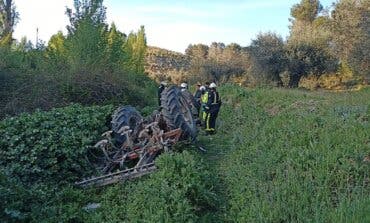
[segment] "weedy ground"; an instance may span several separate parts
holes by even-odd
[[[246,89],[232,85],[227,85],[219,88],[223,103],[217,123],[217,135],[207,136],[201,131],[198,142],[208,150],[204,154],[191,145],[177,146],[180,151],[162,155],[156,160],[159,170],[151,175],[133,181],[104,188],[83,190],[70,186],[64,182],[60,184],[55,183],[56,176],[65,179],[73,179],[83,173],[76,172],[76,167],[67,170],[58,167],[72,165],[84,151],[78,151],[79,145],[66,141],[71,133],[75,138],[84,137],[80,148],[86,148],[106,127],[101,124],[113,109],[108,106],[102,109],[73,107],[43,114],[39,112],[34,115],[4,120],[0,123],[7,138],[0,138],[3,154],[1,165],[4,174],[0,174],[0,191],[4,198],[0,202],[0,220],[12,222],[225,222],[370,222],[370,88],[365,88],[360,91],[335,93],[327,92],[278,89]],[[40,131],[47,124],[52,134],[30,130],[19,135],[13,126],[14,122]],[[62,160],[56,160],[44,154],[60,155],[56,148],[72,145],[71,149],[65,149]],[[24,173],[24,168],[19,166],[20,162],[30,163],[32,170],[18,177],[9,177],[9,172],[15,176],[17,172]],[[18,137],[35,137],[24,143]],[[66,129],[54,126],[66,123],[70,126]],[[92,113],[95,121],[85,126]],[[94,136],[85,136],[90,129]],[[76,117],[79,113],[83,119],[83,123]],[[57,175],[62,170],[66,176]],[[46,152],[47,148],[55,148],[50,152]],[[98,207],[89,209],[87,205]],[[56,115],[65,121],[60,122]],[[79,126],[85,127],[82,132]]]
[[[212,137],[200,137],[203,144],[207,146],[208,152],[204,157],[210,165],[210,170],[217,179],[217,196],[224,201],[218,210],[219,220],[234,222],[370,222],[370,123],[370,89],[354,92],[331,93],[327,92],[312,92],[297,90],[271,89],[258,89],[248,90],[229,85],[220,90],[224,102],[218,123],[218,134]]]

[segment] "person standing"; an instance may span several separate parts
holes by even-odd
[[[200,88],[201,88],[201,84],[199,83],[197,83],[196,87],[196,91],[194,93],[194,98],[196,103],[195,105],[198,111],[198,113],[200,112],[201,102],[202,92]]]
[[[197,123],[198,123],[199,111],[196,105],[197,104],[195,99],[193,95],[190,92],[188,88],[188,84],[184,82],[185,83],[181,83],[180,88],[181,88],[181,92],[185,100],[186,100],[190,107],[191,112],[196,122]]]
[[[161,95],[164,90],[167,86],[167,82],[163,81],[160,83],[160,85],[158,89],[158,105],[161,106]]]
[[[200,88],[202,92],[201,101],[201,121],[202,125],[205,129],[206,126],[206,122],[207,114],[206,108],[208,100],[208,91],[205,86],[201,86],[201,88]]]
[[[205,82],[205,85],[204,85],[207,91],[208,91],[210,86],[210,82]]]
[[[214,82],[209,85],[208,98],[205,106],[206,116],[206,129],[205,129],[207,134],[213,134],[215,133],[215,129],[216,121],[222,102],[218,92],[216,91],[217,86]]]

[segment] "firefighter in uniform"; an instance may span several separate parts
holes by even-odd
[[[208,97],[207,101],[205,105],[206,117],[206,129],[205,129],[207,134],[213,134],[215,133],[215,129],[216,119],[217,117],[222,103],[219,94],[216,89],[217,85],[215,83],[211,83],[209,86],[209,90],[207,95]]]
[[[205,108],[208,100],[208,92],[205,86],[201,86],[201,88],[200,88],[202,92],[201,101],[201,114],[200,118],[201,118],[202,125],[205,129],[206,125],[206,119],[207,115],[206,110]]]

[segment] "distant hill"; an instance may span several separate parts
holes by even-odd
[[[145,59],[146,60],[145,67],[145,71],[149,77],[157,81],[167,80],[172,82],[177,83],[181,82],[183,78],[189,75],[190,65],[191,67],[191,61],[189,57],[184,54],[156,47],[148,46]]]

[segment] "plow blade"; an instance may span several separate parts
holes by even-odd
[[[76,186],[84,187],[97,186],[103,186],[119,182],[124,182],[124,181],[140,177],[150,173],[156,170],[154,163],[150,163],[145,165],[136,167],[113,173],[111,173],[101,176],[84,180],[75,183]]]

